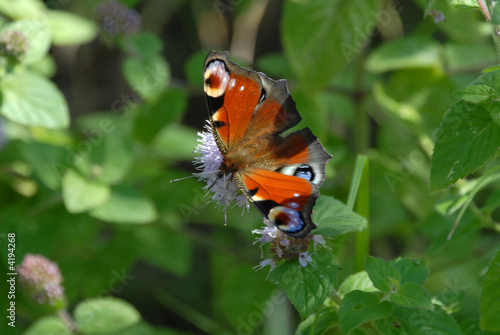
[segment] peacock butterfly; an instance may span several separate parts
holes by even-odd
[[[301,118],[287,87],[286,80],[272,80],[262,73],[243,68],[231,61],[228,52],[217,52],[213,51],[208,54],[203,67],[204,90],[209,113],[209,120],[216,143],[223,157],[218,173],[218,179],[230,175],[234,178],[239,188],[261,213],[266,218],[280,230],[294,238],[303,238],[316,227],[311,218],[313,207],[319,195],[319,188],[325,179],[325,165],[331,158],[308,127],[283,136],[283,132],[298,124]]]

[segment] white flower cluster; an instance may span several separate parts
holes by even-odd
[[[219,207],[230,208],[236,205],[245,208],[249,210],[250,206],[249,202],[245,195],[241,193],[235,180],[232,174],[221,175],[220,168],[224,158],[218,147],[209,124],[205,125],[206,131],[198,132],[198,140],[199,144],[194,148],[194,153],[199,155],[194,157],[194,163],[200,172],[194,174],[199,180],[208,184],[202,188],[212,195],[210,201],[216,202]]]

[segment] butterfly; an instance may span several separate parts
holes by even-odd
[[[319,188],[325,180],[325,165],[333,157],[329,155],[308,127],[282,136],[282,133],[298,124],[301,118],[287,87],[286,80],[275,80],[268,78],[265,74],[243,68],[231,61],[228,52],[219,52],[211,51],[207,56],[203,68],[204,90],[209,113],[210,125],[218,147],[223,157],[218,173],[219,178],[230,174],[234,177],[239,189],[252,202],[262,215],[283,232],[295,238],[303,238],[316,227],[311,218],[313,207],[319,195]]]

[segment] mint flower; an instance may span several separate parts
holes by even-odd
[[[50,305],[59,309],[63,307],[64,301],[64,288],[61,284],[63,280],[61,273],[57,264],[40,255],[26,254],[20,266],[17,267],[17,271],[19,275],[19,280],[23,288],[37,303]]]
[[[10,62],[20,62],[24,56],[27,50],[29,42],[24,34],[20,32],[15,30],[11,30],[3,33],[0,37],[0,56],[6,57]]]
[[[142,23],[141,16],[133,9],[129,9],[119,1],[115,0],[100,3],[97,9],[97,19],[100,26],[100,38],[103,43],[110,45],[114,42],[116,38],[128,36],[140,31]]]
[[[199,155],[194,158],[194,163],[199,173],[192,174],[207,185],[202,188],[207,191],[207,195],[212,193],[210,202],[216,202],[218,208],[230,208],[236,206],[243,207],[243,213],[245,208],[249,211],[250,205],[246,196],[241,193],[235,180],[233,174],[222,174],[220,170],[220,166],[224,158],[218,148],[210,126],[208,123],[205,127],[206,131],[198,132],[198,140],[199,144],[194,148],[194,153]]]
[[[276,227],[270,223],[267,219],[264,219],[265,226],[261,229],[256,229],[251,232],[260,235],[253,244],[259,243],[261,247],[270,242],[270,252],[273,256],[273,258],[263,260],[259,266],[253,267],[257,271],[268,265],[271,265],[270,273],[276,266],[277,262],[284,260],[288,260],[297,259],[300,265],[304,267],[310,264],[313,266],[312,253],[308,252],[310,243],[313,242],[313,247],[315,251],[318,246],[327,248],[325,238],[321,235],[308,234],[304,239],[298,239],[289,236],[282,232]]]

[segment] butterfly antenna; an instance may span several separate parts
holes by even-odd
[[[180,178],[172,180],[170,180],[170,183],[174,183],[180,181],[191,178],[195,178],[197,176],[191,175],[193,176],[183,177],[185,178]]]

